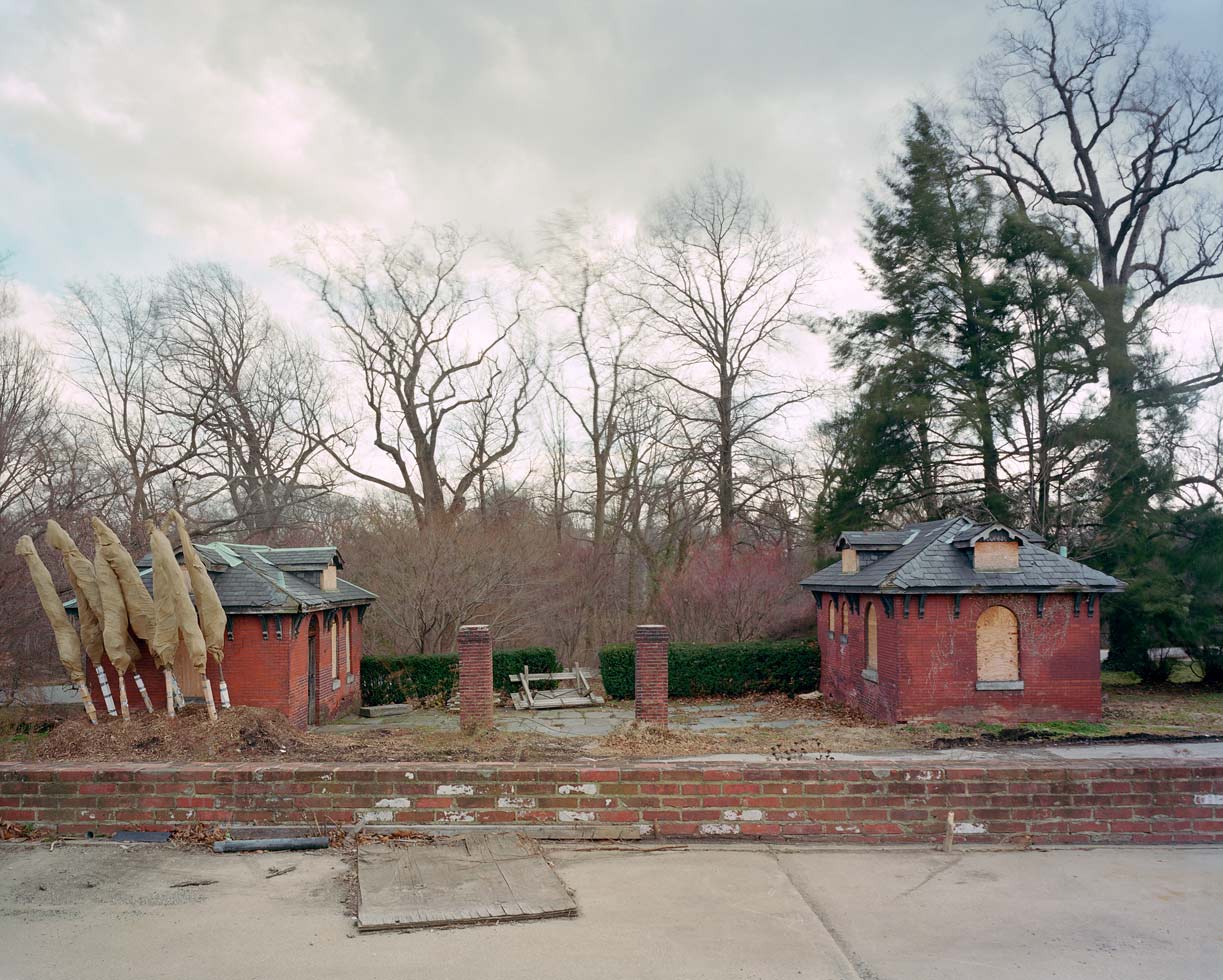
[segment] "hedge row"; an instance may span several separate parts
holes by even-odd
[[[438,696],[449,697],[457,686],[459,657],[457,653],[449,654],[384,657],[368,656],[362,658],[361,667],[362,702],[366,705],[396,704]],[[508,676],[521,672],[525,664],[533,672],[555,672],[561,669],[555,650],[548,647],[528,647],[493,652],[493,680],[495,689],[508,693],[514,686]]]
[[[785,640],[719,644],[671,643],[668,650],[668,688],[670,697],[723,696],[779,692],[792,695],[818,689],[820,677],[820,656],[814,640]],[[602,681],[608,696],[615,699],[633,699],[635,683],[635,657],[633,644],[616,644],[602,648],[599,655]]]

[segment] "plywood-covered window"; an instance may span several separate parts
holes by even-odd
[[[865,623],[867,666],[868,670],[877,671],[878,665],[878,632],[877,615],[874,603],[868,603],[865,613]]]
[[[1019,681],[1020,677],[1019,670],[1019,625],[1016,615],[1008,608],[996,605],[987,608],[978,618],[976,628],[977,678],[979,682]]]
[[[333,616],[330,629],[331,655],[331,675],[333,680],[337,680],[339,675],[338,668],[338,637],[337,620]]]
[[[836,627],[836,606],[830,595],[828,606],[828,630],[830,634],[835,633]]]
[[[849,629],[849,604],[847,601],[843,601],[841,605],[841,631],[843,635],[848,635]]]
[[[345,654],[346,676],[352,675],[352,649],[351,640],[352,610],[346,610],[344,614],[345,630]]]

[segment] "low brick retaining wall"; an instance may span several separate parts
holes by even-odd
[[[834,764],[711,765],[629,763],[604,767],[506,764],[128,764],[66,765],[0,764],[0,820],[58,829],[61,833],[109,833],[119,829],[166,829],[185,824],[355,824],[538,825],[639,830],[644,836],[702,838],[788,838],[826,842],[929,843],[943,839],[947,811],[954,811],[958,840],[1002,844],[1223,842],[1223,765],[1153,762],[958,765],[938,767],[880,763]]]

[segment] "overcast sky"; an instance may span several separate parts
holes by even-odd
[[[956,101],[964,78],[998,24],[992,6],[972,0],[733,2],[359,2],[311,3],[258,0],[112,3],[0,0],[0,252],[11,251],[29,326],[50,316],[50,301],[67,280],[110,274],[159,273],[175,261],[207,258],[229,263],[264,291],[276,312],[292,323],[309,319],[307,297],[272,260],[289,252],[301,231],[315,225],[371,226],[392,232],[411,223],[453,220],[491,236],[528,236],[535,222],[553,209],[581,203],[614,217],[633,218],[663,192],[713,163],[740,168],[783,219],[813,239],[824,253],[821,304],[838,311],[867,302],[855,269],[862,192],[894,147],[910,99]],[[1223,0],[1170,0],[1162,5],[1162,39],[1223,52]],[[1219,299],[1217,294],[1194,313],[1200,320]]]

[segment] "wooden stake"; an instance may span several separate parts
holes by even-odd
[[[121,672],[117,677],[119,700],[121,717],[124,722],[128,722],[130,717],[126,686],[124,675]]]
[[[174,680],[172,670],[167,667],[164,671],[167,706],[167,713],[170,718],[174,718],[176,715],[174,691]]]
[[[101,664],[94,664],[95,668],[108,714],[112,717],[117,716],[107,677]]]
[[[946,826],[944,843],[943,848],[944,851],[950,853],[953,847],[955,826],[954,811],[947,811]]]
[[[201,677],[207,711],[210,720],[215,722],[217,719],[217,711],[215,705],[211,683],[205,673]]]
[[[92,725],[97,725],[96,711],[86,684],[83,682],[78,685],[78,690],[82,700],[85,711]]]
[[[141,677],[138,672],[133,671],[133,675],[136,685],[146,707],[148,713],[153,713],[153,706],[149,695]]]

